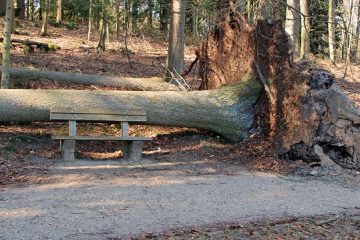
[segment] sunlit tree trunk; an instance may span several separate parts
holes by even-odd
[[[335,43],[336,39],[335,38],[335,8],[336,10],[335,0],[329,0],[329,13],[328,22],[329,40],[329,56],[331,61],[335,63],[335,51],[336,53]]]
[[[43,19],[41,31],[40,35],[42,36],[46,36],[47,34],[48,21],[50,4],[49,5],[49,0],[45,0],[44,5],[45,5],[44,8],[45,6],[45,11]]]
[[[14,0],[12,1],[13,5],[12,20],[12,22],[11,33],[14,34],[16,30],[16,24],[17,26],[16,21],[15,11],[17,8],[17,0]]]
[[[172,0],[172,4],[171,8],[172,10],[170,24],[169,33],[168,50],[167,65],[167,69],[171,72],[176,72],[180,74],[182,73],[184,66],[184,38],[185,22],[186,0]],[[166,76],[170,77],[169,74]]]
[[[89,12],[88,27],[88,41],[90,41],[91,37],[92,28],[93,18],[93,1],[91,0],[89,0]]]
[[[301,25],[299,12],[300,10],[300,4],[299,0],[287,0],[286,15],[285,30],[287,33],[291,42],[292,46],[293,57],[297,57],[299,52],[300,28]]]
[[[62,0],[57,0],[56,11],[56,23],[61,23],[62,19]]]
[[[10,60],[10,53],[11,37],[11,33],[13,18],[13,4],[12,0],[7,0],[6,5],[6,6],[5,27],[3,35],[2,59],[2,65],[3,69],[1,77],[1,88],[4,89],[9,88],[9,80],[10,76],[9,72]]]
[[[105,48],[106,32],[106,23],[103,18],[100,21],[99,35],[99,39],[97,47],[97,52],[101,52],[105,51],[106,47]]]
[[[306,0],[300,0],[300,11],[302,15],[301,16],[301,37],[300,54],[300,58],[303,59],[307,58],[310,52],[310,41],[309,37],[310,27],[309,10],[308,1]]]

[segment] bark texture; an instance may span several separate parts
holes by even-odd
[[[171,8],[172,10],[169,32],[169,40],[167,64],[167,68],[171,73],[176,71],[179,75],[183,72],[184,68],[184,42],[185,38],[184,34],[185,28],[186,4],[187,0],[172,0]]]
[[[4,89],[9,88],[9,84],[10,74],[9,70],[10,64],[10,54],[11,36],[13,17],[13,5],[12,0],[8,0],[6,4],[6,9],[5,26],[3,36],[2,57],[2,65],[4,70],[2,71],[1,80],[1,88]]]
[[[287,0],[286,15],[285,30],[288,35],[292,45],[291,44],[292,48],[293,56],[297,58],[299,51],[300,29],[301,25],[299,11],[300,11],[300,7],[299,0]]]
[[[335,63],[335,54],[336,48],[335,44],[336,44],[335,25],[335,17],[336,15],[335,11],[336,7],[336,1],[334,0],[329,0],[329,9],[328,22],[329,40],[329,56],[331,61]]]
[[[0,121],[4,122],[19,121],[49,121],[49,112],[51,108],[67,107],[78,108],[99,108],[120,109],[139,108],[147,111],[148,119],[148,124],[176,126],[193,127],[212,130],[235,142],[245,139],[255,124],[255,105],[261,93],[262,87],[258,82],[253,80],[250,73],[239,83],[215,90],[196,92],[135,92],[103,91],[49,90],[0,90]]]
[[[300,54],[300,58],[303,59],[307,58],[307,57],[310,52],[310,41],[309,37],[310,33],[310,26],[309,9],[308,0],[300,0],[300,10],[302,15],[301,16],[301,35]]]
[[[160,78],[137,78],[115,77],[98,75],[80,74],[67,73],[63,72],[47,71],[42,71],[30,69],[22,68],[9,68],[11,76],[18,80],[41,79],[41,78],[63,83],[71,83],[87,85],[107,86],[114,87],[118,87],[123,88],[127,90],[150,91],[176,91],[180,90],[177,86],[168,83],[164,81]],[[2,69],[0,66],[0,72]]]

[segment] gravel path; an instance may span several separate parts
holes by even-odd
[[[115,237],[121,237],[148,232],[158,232],[172,228],[238,221],[243,222],[260,219],[293,216],[305,216],[350,211],[358,211],[360,207],[360,189],[321,181],[306,181],[300,178],[280,177],[269,174],[242,172],[232,176],[220,174],[198,175],[169,169],[160,171],[136,170],[121,171],[115,167],[108,166],[103,168],[86,169],[78,168],[65,169],[59,168],[51,170],[52,181],[43,184],[12,188],[0,189],[0,239],[105,239]]]

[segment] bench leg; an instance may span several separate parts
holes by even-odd
[[[61,149],[62,157],[65,162],[68,162],[75,161],[75,149],[76,145],[75,140],[64,140],[60,142],[61,146]]]
[[[143,141],[124,141],[122,150],[123,152],[123,159],[127,161],[139,161],[143,158],[142,157]]]

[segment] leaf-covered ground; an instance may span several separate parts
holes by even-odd
[[[337,215],[331,215],[319,216],[308,218],[294,218],[271,221],[266,221],[241,224],[235,223],[219,224],[215,226],[211,226],[199,228],[179,229],[170,230],[159,234],[146,234],[139,236],[128,237],[129,239],[138,240],[148,240],[152,239],[167,240],[193,239],[198,240],[209,239],[213,240],[218,239],[226,239],[230,240],[241,239],[290,239],[294,240],[313,239],[341,239],[356,240],[360,238],[360,214],[339,214]],[[111,238],[107,240],[116,240],[116,238]]]

